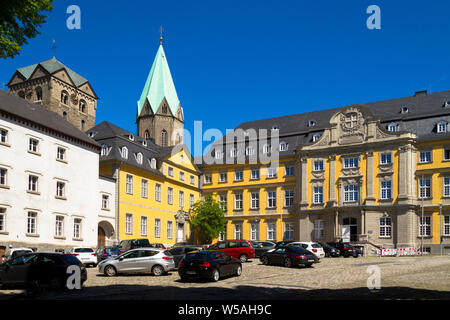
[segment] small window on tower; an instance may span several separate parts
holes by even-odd
[[[162,108],[162,113],[167,114],[167,107],[165,104]]]

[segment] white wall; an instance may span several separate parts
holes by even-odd
[[[0,234],[0,245],[22,245],[50,251],[59,248],[67,248],[73,246],[83,246],[96,247],[97,241],[97,231],[99,199],[99,157],[96,150],[87,148],[66,140],[14,122],[8,119],[0,118],[0,127],[8,130],[8,142],[11,146],[0,145],[0,166],[8,169],[7,185],[10,189],[0,188],[0,207],[6,208],[6,234]],[[29,210],[38,212],[37,227],[38,237],[31,237],[26,235],[27,227],[27,216]],[[28,176],[30,172],[39,176],[39,195],[28,193]],[[57,213],[64,216],[64,239],[55,239],[55,222]],[[73,240],[73,218],[82,218],[81,240]],[[56,199],[56,183],[58,179],[66,184],[66,200]],[[40,156],[28,152],[29,137],[38,138]],[[58,146],[66,148],[66,163],[55,160]]]

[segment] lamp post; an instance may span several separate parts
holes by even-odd
[[[443,254],[443,250],[442,235],[443,222],[442,217],[442,210],[443,204],[441,203],[439,204],[440,214],[440,253],[441,257]]]

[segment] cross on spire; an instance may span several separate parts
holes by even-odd
[[[159,41],[160,39],[160,44],[162,44],[163,37],[162,36],[164,30],[163,29],[162,24],[159,29],[160,36]]]
[[[56,47],[55,43],[55,39],[53,39],[53,44],[51,48],[52,48],[53,52],[53,58],[55,58],[55,51]]]

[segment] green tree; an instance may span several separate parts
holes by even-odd
[[[224,212],[222,208],[220,208],[219,203],[213,199],[212,195],[208,195],[204,200],[197,201],[193,206],[191,212],[190,225],[194,233],[201,244],[210,243],[213,239],[218,237],[220,232],[225,231],[225,225]]]
[[[4,59],[11,58],[19,54],[22,45],[29,43],[26,41],[41,33],[37,30],[43,24],[48,16],[42,13],[42,11],[50,11],[53,9],[52,0],[2,0],[0,3],[0,57]]]

